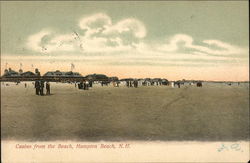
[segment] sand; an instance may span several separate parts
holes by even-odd
[[[191,140],[202,141],[225,141],[248,140],[249,130],[249,84],[247,83],[238,85],[234,84],[230,86],[224,83],[205,83],[202,88],[190,85],[186,85],[179,88],[172,88],[169,86],[141,86],[138,88],[128,88],[124,86],[119,87],[94,85],[93,89],[87,90],[80,90],[75,88],[74,84],[58,83],[51,83],[51,96],[36,96],[34,86],[27,82],[29,87],[24,88],[24,83],[17,85],[11,82],[8,86],[1,84],[1,122],[2,139],[7,140],[50,141],[48,140],[74,140],[89,141],[104,140],[108,141],[133,140],[162,140],[187,141]]]

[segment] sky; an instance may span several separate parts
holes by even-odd
[[[125,1],[121,2],[111,1],[43,1],[36,2],[34,1],[6,2],[1,1],[1,75],[7,67],[17,70],[21,68],[25,71],[33,71],[36,67],[43,73],[57,70],[70,71],[74,64],[73,71],[79,72],[83,75],[94,73],[99,73],[122,78],[131,77],[138,78],[155,77],[166,78],[170,80],[188,79],[205,80],[242,81],[249,80],[249,38],[248,1],[174,1],[159,1],[155,2],[143,1]]]

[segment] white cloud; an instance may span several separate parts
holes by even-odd
[[[107,15],[103,13],[98,13],[82,18],[79,23],[80,28],[84,30],[85,34],[81,37],[82,44],[84,45],[84,51],[87,52],[108,52],[127,51],[132,49],[136,47],[134,46],[133,45],[135,40],[139,40],[144,37],[146,36],[146,28],[143,23],[136,19],[132,18],[122,19],[124,20],[119,21],[115,24],[113,24],[111,18]],[[135,37],[130,39],[132,40],[126,40],[122,34],[131,34]]]
[[[127,51],[136,48],[136,44],[142,40],[146,35],[146,28],[142,22],[134,18],[129,18],[121,20],[114,24],[109,16],[104,13],[99,13],[95,14],[86,16],[79,20],[79,28],[84,31],[78,33],[74,32],[70,34],[56,34],[50,31],[43,30],[33,35],[28,38],[27,47],[32,50],[37,52],[46,53],[59,52],[63,51],[72,52],[87,52],[91,53],[100,52],[110,52]],[[46,41],[43,40],[45,36],[48,36]],[[131,38],[131,33],[134,38]],[[127,34],[129,37],[125,38]],[[83,33],[85,34],[78,34]]]
[[[47,52],[62,51],[74,51],[75,49],[74,39],[72,35],[68,34],[64,35],[59,35],[51,39],[47,45],[46,46]]]
[[[79,21],[79,25],[81,29],[86,30],[85,37],[91,37],[92,35],[100,32],[106,28],[107,28],[112,25],[111,18],[109,16],[103,13],[97,13],[92,15],[86,16]]]
[[[103,31],[104,34],[121,33],[119,34],[126,32],[132,32],[135,37],[138,38],[144,38],[146,35],[146,29],[143,23],[140,21],[136,19],[132,18],[127,18],[129,19],[125,19],[118,22],[114,25],[110,26]]]
[[[127,54],[139,55],[145,57],[149,55],[158,56],[164,56],[168,58],[175,57],[180,57],[202,58],[206,57],[209,59],[224,56],[235,56],[239,54],[246,54],[248,50],[234,45],[217,40],[204,40],[199,43],[190,36],[186,34],[177,34],[168,38],[168,43],[162,42],[157,45],[153,40],[149,43],[144,40],[146,36],[147,32],[145,25],[140,20],[133,18],[125,18],[114,23],[108,15],[104,13],[98,13],[86,16],[79,20],[79,26],[82,31],[78,33],[74,31],[74,32],[66,34],[57,34],[50,30],[43,30],[29,37],[27,41],[27,47],[34,51],[42,53],[64,52],[79,53],[114,53],[123,52]]]
[[[43,30],[35,34],[28,37],[27,42],[27,47],[32,50],[34,51],[41,52],[43,51],[43,47],[41,45],[42,39],[46,36],[50,35],[51,33],[52,32],[47,30]]]
[[[34,51],[42,53],[48,53],[60,51],[74,51],[75,49],[74,37],[73,36],[69,34],[61,35],[57,35],[53,37],[53,32],[51,31],[46,30],[42,30],[42,31],[30,36],[27,41],[27,47]],[[45,42],[45,41],[42,40],[46,37],[52,37],[52,38]]]
[[[182,46],[187,49],[192,50],[194,54],[204,54],[204,53],[209,55],[225,55],[240,54],[248,52],[246,51],[248,50],[235,46],[231,45],[227,43],[217,40],[205,40],[201,42],[204,44],[203,46],[194,44],[194,41],[192,37],[188,35],[184,34],[177,34],[175,35],[169,39],[169,43],[167,44],[161,45],[157,48],[161,51],[170,52],[176,52],[179,50],[180,50],[181,45],[178,44],[183,43]]]
[[[178,43],[183,42],[184,44],[184,46],[188,47],[192,46],[193,38],[187,35],[183,34],[178,34],[170,38],[169,44],[161,45],[160,46],[158,49],[164,51],[173,52],[178,50],[179,49],[178,44]]]
[[[115,34],[119,33],[120,34],[126,32],[132,32],[135,37],[138,38],[142,38],[146,36],[146,29],[143,23],[140,21],[134,18],[129,18],[119,21],[115,24],[113,24],[111,18],[107,15],[104,13],[98,13],[83,18],[80,20],[79,25],[81,29],[86,30],[85,36],[91,37],[93,34],[101,33],[99,34]]]
[[[121,39],[119,38],[112,38],[98,37],[94,37],[92,38],[82,38],[82,39],[84,43],[83,47],[84,51],[84,52],[95,53],[113,52],[123,51],[127,51],[131,49],[131,46],[125,45],[123,44]],[[106,45],[110,42],[116,45],[114,46],[110,46]]]
[[[205,40],[202,42],[208,45],[214,45],[222,49],[225,49],[223,50],[212,50],[208,48],[203,50],[205,51],[203,52],[206,52],[210,54],[220,55],[224,55],[235,54],[243,53],[247,52],[246,49],[245,49],[235,46],[229,44],[218,40]],[[202,49],[201,50],[202,52]]]

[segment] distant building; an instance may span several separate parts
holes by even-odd
[[[36,76],[36,74],[30,71],[25,72],[21,73],[21,76],[28,77],[32,77]]]
[[[9,69],[5,69],[3,77],[33,77],[38,76],[36,74],[30,71],[25,72],[24,73],[22,69],[19,69],[19,72],[17,72],[13,70],[10,68]]]
[[[119,81],[133,81],[135,79],[131,78],[124,78]]]
[[[5,69],[4,74],[3,76],[6,77],[17,77],[21,75],[19,73],[15,71],[10,68],[9,69]]]
[[[83,77],[82,76],[80,73],[76,72],[68,71],[70,72],[65,72],[65,76],[79,77]]]
[[[160,78],[155,78],[150,81],[157,82],[161,82],[163,80]]]
[[[109,80],[112,81],[118,81],[120,79],[117,77],[109,77]]]
[[[42,76],[49,77],[82,77],[82,75],[80,73],[76,72],[68,71],[70,72],[62,72],[58,70],[54,71],[51,71],[47,72]]]
[[[149,78],[145,78],[145,81],[151,81],[153,79]]]
[[[46,72],[43,76],[52,77],[59,77],[63,75],[63,73],[58,70],[54,71],[50,71]]]
[[[169,85],[170,82],[166,79],[162,79],[162,84],[165,85]]]
[[[92,81],[97,80],[95,81],[102,80],[109,80],[109,77],[105,76],[107,75],[101,74],[91,74],[84,77],[89,80],[94,80]]]

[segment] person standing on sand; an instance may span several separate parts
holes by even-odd
[[[138,81],[136,80],[134,80],[134,87],[137,88],[138,86]]]
[[[174,88],[174,82],[171,82],[171,87]]]
[[[50,95],[50,84],[47,80],[46,85],[46,95]]]
[[[83,89],[83,81],[82,81],[78,83],[78,89]]]
[[[44,81],[41,80],[40,83],[40,95],[42,95],[43,97],[44,93],[43,91],[45,90],[43,90],[44,88]]]
[[[83,84],[83,89],[86,90],[87,84],[86,86],[86,81],[84,81]]]
[[[129,86],[132,87],[132,81],[129,81]]]
[[[85,87],[87,91],[89,88],[89,81],[86,81],[85,85],[86,83],[86,87]]]
[[[27,84],[25,82],[25,88],[27,88]]]
[[[40,91],[40,84],[38,80],[36,80],[35,83],[36,95],[39,95]]]

